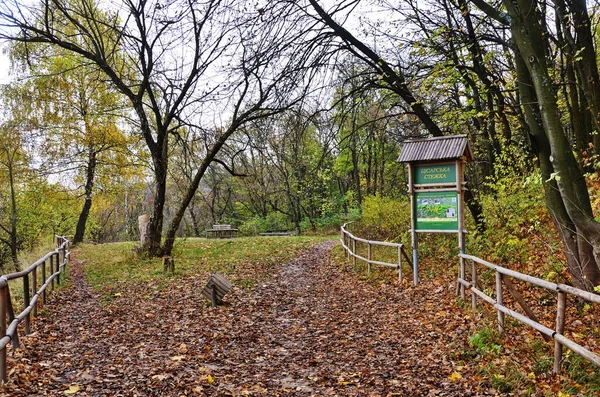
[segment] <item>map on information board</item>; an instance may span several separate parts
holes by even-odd
[[[416,217],[416,231],[434,230],[458,231],[458,194],[455,192],[415,192],[415,206],[414,213]]]

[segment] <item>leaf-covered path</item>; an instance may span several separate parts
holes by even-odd
[[[396,284],[374,285],[330,262],[329,252],[335,242],[326,242],[313,247],[281,267],[270,280],[251,288],[235,288],[226,298],[227,304],[215,309],[207,307],[199,292],[208,275],[157,280],[146,284],[124,285],[122,290],[116,290],[109,301],[101,302],[83,277],[80,263],[74,262],[72,272],[73,288],[54,296],[48,313],[35,322],[36,333],[24,340],[25,347],[8,362],[12,374],[3,395],[18,396],[72,395],[85,396],[192,396],[196,395],[337,396],[453,396],[488,395],[465,377],[450,376],[463,370],[453,361],[454,353],[464,348],[469,323],[447,305],[454,303],[448,284],[434,285],[401,291]]]

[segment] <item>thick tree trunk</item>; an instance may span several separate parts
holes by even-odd
[[[149,222],[147,226],[147,238],[144,242],[144,249],[150,257],[162,256],[161,243],[166,195],[167,178],[168,156],[167,152],[168,146],[168,141],[166,133],[164,134],[159,134],[159,138],[153,147],[151,147],[151,155],[153,160],[155,184],[154,188],[153,211]]]
[[[545,182],[546,202],[558,228],[565,246],[570,271],[577,286],[590,290],[600,282],[599,256],[600,252],[600,225],[594,221],[586,183],[574,157],[569,143],[564,134],[557,102],[546,62],[544,31],[539,23],[539,16],[530,10],[535,10],[535,2],[530,0],[521,0],[515,1],[503,0],[511,17],[511,27],[514,39],[522,60],[518,65],[519,84],[532,87],[535,98],[523,97],[524,103],[539,103],[537,115],[528,115],[527,120],[530,128],[536,139],[536,148]],[[528,91],[523,87],[522,95]]]
[[[92,196],[94,183],[95,171],[97,163],[97,154],[93,146],[90,144],[88,156],[88,161],[86,171],[85,197],[85,201],[77,223],[75,234],[73,239],[73,243],[76,244],[83,241],[85,233],[87,220],[92,206]]]
[[[163,159],[154,160],[155,172],[155,189],[153,205],[153,211],[148,225],[147,234],[148,238],[145,242],[144,248],[150,257],[162,256],[161,243],[162,231],[164,215],[164,211],[166,196],[166,175],[167,177],[166,166],[162,160]],[[169,253],[164,255],[170,255],[170,251]]]

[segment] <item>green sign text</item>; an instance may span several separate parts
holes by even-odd
[[[446,183],[456,183],[456,163],[451,163],[449,164],[432,165],[422,166],[414,166],[414,184],[433,184],[431,185]]]

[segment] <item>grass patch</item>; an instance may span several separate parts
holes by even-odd
[[[153,279],[178,277],[217,272],[230,275],[233,282],[241,286],[250,286],[270,275],[276,265],[284,262],[297,255],[300,250],[316,243],[333,239],[335,237],[311,236],[294,236],[290,237],[244,237],[222,240],[215,239],[193,238],[178,240],[173,253],[175,261],[175,274],[164,274],[161,258],[145,259],[137,257],[134,251],[135,243],[114,243],[97,245],[81,244],[77,258],[85,262],[85,272],[89,282],[96,288],[107,287],[117,283],[147,281]]]

